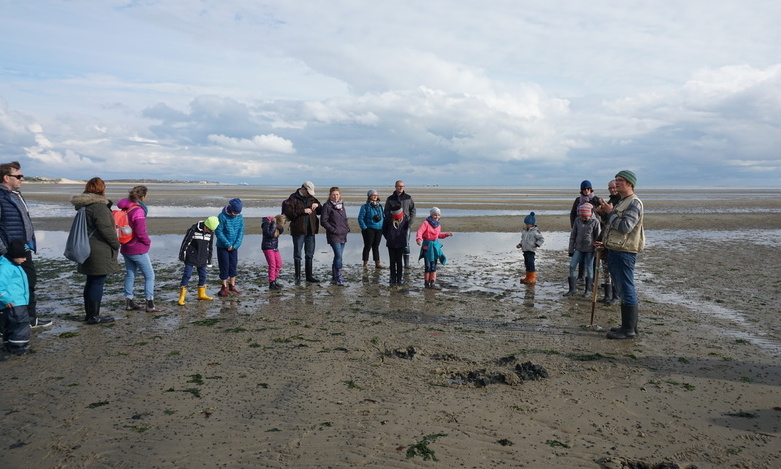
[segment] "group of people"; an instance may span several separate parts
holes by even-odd
[[[565,295],[572,295],[576,292],[579,266],[585,283],[584,296],[592,292],[594,252],[604,250],[603,262],[607,272],[604,288],[604,302],[611,304],[621,300],[621,326],[611,329],[607,338],[622,339],[636,337],[638,310],[634,282],[634,267],[637,255],[644,247],[643,204],[633,192],[638,180],[632,171],[622,170],[607,185],[611,196],[606,200],[594,196],[590,181],[583,181],[580,194],[573,204],[571,219],[569,289]],[[148,253],[151,245],[146,226],[148,190],[146,186],[134,186],[126,197],[117,202],[118,209],[125,211],[133,236],[122,245],[118,239],[111,201],[105,197],[106,182],[96,176],[87,182],[83,192],[72,197],[71,202],[76,210],[84,208],[90,248],[90,256],[76,267],[86,278],[83,294],[86,324],[101,324],[114,321],[113,317],[101,314],[101,305],[106,277],[120,270],[117,259],[119,253],[123,254],[125,269],[124,292],[126,310],[163,311],[154,303],[155,275]],[[19,189],[24,179],[19,162],[0,164],[0,284],[1,328],[5,350],[15,354],[28,353],[31,328],[50,327],[53,321],[38,317],[35,298],[36,276],[32,255],[36,250],[35,234],[26,203]],[[343,254],[350,227],[339,187],[331,187],[325,205],[316,198],[314,184],[307,180],[283,202],[280,214],[262,218],[262,250],[267,261],[269,290],[282,289],[278,279],[283,264],[279,249],[279,237],[288,225],[293,244],[294,281],[320,283],[313,270],[315,239],[321,225],[326,231],[326,239],[333,251],[331,283],[344,286]],[[213,300],[206,292],[207,266],[211,264],[215,238],[221,286],[217,296],[227,297],[241,294],[236,286],[238,254],[244,235],[243,202],[233,197],[219,213],[189,227],[180,246],[179,258],[184,264],[178,304],[184,305],[193,269],[198,273],[198,300]],[[376,269],[385,269],[380,260],[379,246],[384,237],[389,254],[390,286],[402,285],[404,268],[409,268],[411,228],[416,216],[416,206],[400,179],[382,206],[377,190],[369,190],[357,217],[363,240],[362,263],[367,270],[370,254]],[[416,232],[415,241],[420,247],[419,259],[424,260],[424,287],[437,289],[437,266],[447,262],[440,240],[454,234],[441,231],[441,210],[434,206]],[[535,212],[525,217],[521,239],[516,247],[523,251],[526,274],[520,283],[536,284],[535,252],[545,241],[536,224]],[[139,305],[134,298],[134,283],[139,270],[144,278],[144,300]]]
[[[570,215],[571,228],[568,250],[571,259],[569,264],[568,289],[564,296],[576,295],[578,280],[585,282],[583,296],[590,296],[593,292],[595,253],[599,252],[600,261],[605,270],[604,295],[602,302],[611,305],[621,300],[621,326],[612,328],[606,335],[611,339],[632,339],[637,335],[638,303],[634,281],[634,270],[637,254],[644,249],[645,239],[643,224],[644,209],[642,202],[634,192],[637,182],[636,174],[629,170],[621,170],[608,184],[609,199],[605,200],[595,195],[590,180],[582,181],[579,195],[573,203]],[[523,250],[526,274],[519,282],[526,284],[536,284],[535,251],[545,241],[535,223],[535,215],[533,211],[524,220],[525,227],[522,232],[521,242],[515,247]]]
[[[315,185],[310,181],[306,181],[282,203],[282,212],[290,226],[290,231],[293,241],[294,278],[296,285],[302,281],[301,264],[304,260],[304,277],[307,282],[321,282],[313,274],[313,260],[315,248],[315,237],[321,225],[326,230],[326,240],[333,250],[333,260],[331,268],[331,283],[342,287],[345,283],[343,272],[343,254],[350,227],[339,187],[330,187],[328,200],[322,205],[315,195]],[[375,189],[367,191],[367,201],[359,208],[358,221],[364,243],[362,254],[363,268],[368,268],[370,253],[376,269],[384,268],[380,260],[379,247],[384,236],[389,254],[390,284],[394,286],[403,284],[403,269],[409,267],[411,227],[416,215],[416,209],[413,198],[405,191],[405,183],[400,180],[395,183],[394,191],[386,200],[384,208],[380,201],[379,194]],[[416,242],[420,246],[425,268],[424,279],[426,288],[436,288],[436,265],[445,259],[430,253],[441,253],[441,245],[436,241],[453,233],[442,233],[439,226],[440,210],[434,207],[417,233]],[[269,288],[276,289],[279,285],[272,287],[273,277],[279,270],[269,262]],[[281,233],[277,227],[278,232],[263,230],[263,244],[271,240],[271,236]],[[276,221],[275,225],[280,228],[280,222]]]

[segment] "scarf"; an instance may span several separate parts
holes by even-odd
[[[585,203],[588,203],[593,205],[592,202],[591,202],[594,196],[593,193],[590,195],[582,195],[580,196],[578,201],[578,205],[581,205]]]
[[[432,219],[434,218],[430,216],[425,220],[434,228],[435,228],[439,227],[440,223],[440,221],[438,220]]]
[[[148,208],[146,204],[142,201],[138,201],[137,204],[142,208],[144,212],[144,216],[146,217],[148,213]]]

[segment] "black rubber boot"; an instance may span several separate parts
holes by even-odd
[[[570,296],[575,294],[576,293],[577,285],[577,278],[575,277],[568,277],[568,281],[569,289],[563,296]]]
[[[620,299],[619,299],[615,285],[612,285],[611,288],[612,294],[612,298],[606,302],[608,303],[606,304],[613,305],[617,303],[618,303]]]
[[[611,298],[612,285],[610,284],[600,284],[603,288],[604,292],[604,296],[601,300],[597,300],[601,303],[609,304],[608,303]]]
[[[306,281],[312,283],[320,283],[320,279],[313,276],[313,259],[305,259],[305,269]]]
[[[90,325],[97,324],[101,324],[113,322],[114,318],[110,316],[100,316],[101,302],[89,301],[85,303],[86,317],[85,322]]]
[[[301,281],[301,264],[300,260],[296,260],[294,261],[295,271],[295,283],[296,285],[300,285]]]
[[[586,277],[585,282],[585,289],[583,295],[584,297],[588,297],[592,296],[593,279],[590,277]]]
[[[130,298],[126,298],[126,305],[125,309],[128,311],[136,310],[140,310],[144,308],[135,303],[134,299]]]
[[[611,330],[606,336],[609,339],[631,339],[636,337],[637,324],[638,320],[638,305],[621,305],[622,326],[616,331]]]
[[[408,269],[409,267],[409,263],[410,255],[408,254],[404,254],[403,257],[403,265],[405,269]]]

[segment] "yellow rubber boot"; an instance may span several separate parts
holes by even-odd
[[[213,300],[213,298],[209,296],[206,295],[206,287],[204,286],[199,286],[198,289],[198,300]]]
[[[179,297],[178,304],[182,306],[186,304],[185,300],[187,291],[187,287],[181,287]]]

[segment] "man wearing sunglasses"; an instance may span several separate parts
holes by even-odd
[[[36,244],[34,231],[26,203],[20,191],[24,179],[20,164],[15,161],[8,163],[0,164],[0,255],[5,254],[11,241],[17,239],[24,239],[28,248],[26,259],[21,265],[28,278],[29,290],[29,297],[28,312],[32,328],[48,327],[52,325],[52,321],[36,317],[36,301],[34,291],[36,283],[36,272],[31,253],[36,251]]]

